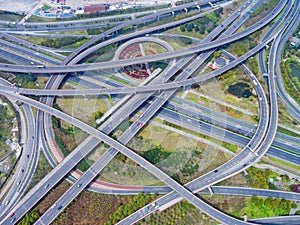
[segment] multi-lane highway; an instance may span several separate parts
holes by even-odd
[[[230,36],[208,43],[201,44],[197,46],[181,50],[177,50],[171,53],[162,53],[150,56],[141,57],[132,59],[128,59],[118,60],[118,63],[112,62],[111,61],[98,63],[75,65],[62,66],[42,67],[42,68],[35,66],[22,66],[16,65],[0,64],[0,69],[4,71],[13,72],[21,72],[44,73],[60,73],[81,71],[85,71],[103,69],[107,69],[126,66],[136,64],[140,64],[157,61],[193,54],[194,53],[211,49],[233,42],[245,37],[263,27],[276,17],[276,16],[283,8],[285,6],[286,0],[282,0],[270,14],[272,15],[265,17],[258,23],[240,32]],[[80,54],[74,58],[77,62],[91,53],[99,49],[102,46],[98,44],[96,47],[93,47],[86,51]],[[113,42],[117,42],[123,40],[124,38],[117,37]],[[265,46],[265,42],[261,47]],[[253,54],[257,52],[253,52]]]
[[[111,88],[80,90],[49,90],[58,88],[66,74],[57,75],[50,78],[45,90],[34,90],[12,87],[3,88],[0,93],[25,103],[24,108],[32,106],[39,110],[37,116],[39,122],[36,127],[35,132],[27,131],[35,134],[26,142],[40,140],[45,152],[47,148],[45,141],[45,136],[49,140],[55,140],[52,131],[47,128],[51,126],[50,114],[77,126],[91,135],[72,152],[65,159],[22,199],[14,207],[12,216],[7,215],[1,224],[11,224],[18,220],[31,208],[61,179],[68,174],[71,169],[102,141],[111,146],[73,185],[40,219],[36,224],[49,224],[94,178],[108,163],[119,152],[130,158],[169,186],[167,187],[148,187],[149,191],[153,188],[159,192],[171,192],[155,202],[161,208],[168,207],[184,198],[213,218],[225,224],[250,224],[227,215],[212,207],[193,194],[240,172],[259,160],[268,151],[272,151],[271,143],[290,149],[298,155],[300,146],[287,145],[280,140],[274,142],[278,120],[278,110],[274,77],[275,71],[277,50],[280,45],[280,37],[284,35],[285,29],[299,11],[299,1],[281,0],[272,12],[255,24],[237,33],[232,35],[250,16],[241,12],[252,4],[250,0],[223,22],[200,43],[195,47],[139,58],[98,63],[76,65],[80,60],[100,48],[112,43],[123,41],[149,33],[167,27],[173,27],[201,17],[201,14],[164,25],[155,27],[109,39],[108,35],[128,25],[138,24],[168,13],[202,4],[207,4],[209,1],[202,1],[156,12],[151,15],[125,22],[93,38],[76,50],[59,66],[31,66],[0,64],[0,70],[18,72],[29,72],[42,74],[93,70],[122,67],[123,66],[177,58],[176,67],[171,62],[167,69],[156,77],[152,77],[141,85],[133,87],[123,86],[116,87],[116,82],[112,81]],[[223,140],[228,142],[245,146],[241,152],[225,164],[214,170],[183,186],[179,184],[162,171],[125,146],[154,115],[162,117],[175,124],[179,122],[188,129],[195,130],[216,137],[213,130],[218,130],[217,134],[224,133]],[[262,87],[256,77],[243,65],[244,70],[251,80],[258,96],[260,108],[259,115],[260,119],[256,131],[249,134],[250,142],[246,137],[226,131],[222,127],[235,129],[237,120],[226,123],[219,119],[214,119],[212,125],[198,120],[210,120],[201,114],[200,118],[193,118],[193,112],[177,103],[169,102],[166,106],[173,109],[169,110],[162,107],[173,95],[178,88],[206,81],[223,73],[239,65],[248,58],[257,53],[273,40],[273,44],[270,51],[268,72],[269,104]],[[104,116],[111,116],[100,126],[98,130],[64,113],[52,108],[53,96],[78,95],[121,94],[130,94],[121,100],[118,106]],[[287,7],[263,40],[248,52],[216,71],[200,76],[188,79],[216,48],[240,39],[262,28],[279,15],[284,7]],[[292,197],[286,193],[245,189],[241,190],[215,187],[216,192],[228,194],[233,193],[263,196],[268,195],[298,199],[298,195]],[[142,113],[137,119],[122,135],[118,141],[110,137],[115,128],[136,111],[140,109]],[[147,210],[143,208],[120,223],[124,224],[131,224],[148,215],[158,209],[148,206]],[[6,41],[2,41],[3,48],[12,49],[16,52],[22,52],[36,57],[34,52]],[[143,187],[128,187],[122,189],[128,193],[147,190]],[[45,56],[36,58],[52,64],[57,64],[61,62]],[[38,102],[20,94],[45,96]],[[35,169],[29,169],[28,180],[23,183],[28,183]],[[38,154],[35,154],[31,168],[35,168]],[[258,1],[251,9],[256,10],[263,1]],[[33,119],[27,112],[26,116],[30,124]],[[99,44],[90,46],[103,38],[107,39]],[[110,184],[104,184],[100,188],[107,189]],[[117,186],[110,193],[118,193]],[[239,133],[244,133],[243,128],[239,128]],[[48,161],[54,160],[46,154]],[[205,51],[198,56],[194,53]],[[177,113],[182,113],[179,121]],[[153,94],[152,100],[145,103]],[[39,123],[44,117],[44,123]],[[16,193],[12,187],[11,193]],[[294,21],[298,21],[299,14]],[[44,131],[40,138],[36,138]],[[182,73],[177,72],[184,68]],[[159,108],[163,109],[157,114]],[[166,83],[170,79],[174,80]],[[296,165],[299,157],[295,161]]]

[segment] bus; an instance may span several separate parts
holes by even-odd
[[[258,155],[251,147],[251,145],[249,145],[248,144],[247,149],[252,152],[255,156],[259,156]]]

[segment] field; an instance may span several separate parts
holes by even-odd
[[[186,225],[194,224],[201,225],[214,225],[218,223],[212,219],[205,214],[200,211],[192,205],[185,201],[183,201],[173,206],[162,212],[158,212],[151,215],[151,216],[144,219],[137,223],[139,225],[157,224]]]
[[[90,121],[96,119],[91,117],[95,112],[99,112],[98,111],[102,113],[106,112],[108,107],[107,106],[104,100],[100,98],[96,99],[97,98],[90,98],[87,100],[80,96],[81,97],[74,97],[76,98],[71,97],[57,98],[56,102],[62,110],[68,114],[73,116],[87,123],[92,122]]]
[[[120,205],[125,205],[134,196],[127,196],[107,195],[90,192],[84,190],[51,224],[60,225],[71,224],[93,225],[102,224],[109,219],[109,215],[116,211]],[[67,181],[63,181],[53,189],[35,208],[35,211],[41,215],[71,186]]]
[[[107,195],[84,191],[72,202],[72,204],[67,207],[52,224],[53,225],[77,224],[78,225],[102,225],[105,221],[109,220],[109,215],[116,211],[120,205],[124,205],[128,203],[128,201],[134,196],[127,196]]]

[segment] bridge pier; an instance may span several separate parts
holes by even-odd
[[[211,187],[209,185],[208,189],[209,191],[211,196],[215,195],[214,194],[214,193]]]

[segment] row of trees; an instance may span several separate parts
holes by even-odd
[[[204,34],[207,29],[207,32],[211,32],[217,25],[218,23],[218,19],[222,13],[223,12],[223,8],[220,8],[211,13],[207,14],[199,19],[195,21],[188,23],[185,24],[180,26],[180,31],[183,32],[199,32],[200,34]]]
[[[288,64],[293,63],[293,60],[291,59],[287,59],[284,63],[284,61],[280,63],[281,68],[282,76],[284,83],[286,89],[289,94],[290,95],[295,99],[298,104],[300,104],[300,97],[299,86],[300,84],[298,79],[296,78],[295,78],[292,80],[290,76],[291,70],[288,66]],[[293,81],[296,82],[296,83],[291,82]]]
[[[268,169],[264,170],[257,169],[257,168],[252,167],[247,170],[248,174],[248,182],[250,183],[251,187],[257,188],[261,188],[268,189],[269,187],[268,178],[270,178],[271,177],[273,172],[272,171]]]
[[[147,194],[139,193],[139,194],[134,197],[135,198],[130,199],[129,203],[126,205],[120,205],[120,207],[112,214],[109,217],[110,220],[104,223],[104,225],[110,225],[115,224],[119,221],[128,216],[140,208],[144,207],[147,204],[155,198],[157,196],[154,194],[151,195]]]
[[[38,220],[40,217],[39,213],[34,210],[31,210],[33,211],[27,213],[20,223],[17,224],[22,225],[29,225],[34,224],[34,222]]]
[[[297,204],[290,200],[283,199],[279,198],[274,198],[270,197],[266,198],[260,198],[256,196],[252,196],[250,200],[247,201],[246,206],[240,212],[240,216],[242,216],[246,214],[249,218],[257,218],[265,217],[280,216],[289,215],[290,210],[293,208],[297,208]]]
[[[54,48],[62,48],[73,44],[78,43],[82,44],[82,40],[83,41],[87,39],[84,37],[67,37],[63,38],[57,38],[53,39],[53,38],[46,39],[46,40],[41,42],[41,45],[44,46]]]

